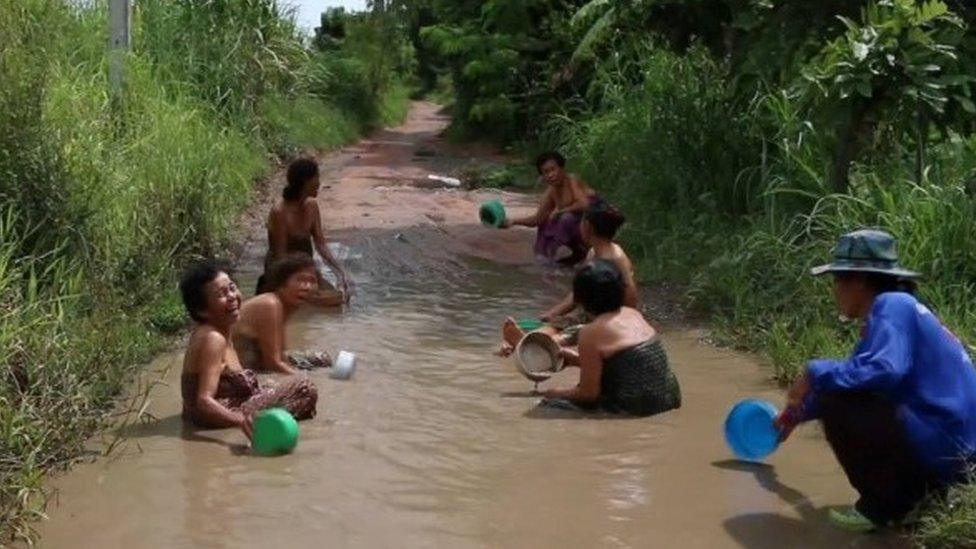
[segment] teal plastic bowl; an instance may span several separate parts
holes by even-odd
[[[542,321],[535,319],[530,318],[526,318],[517,321],[517,326],[525,332],[529,332],[541,329],[545,325]]]
[[[299,436],[299,426],[294,417],[286,410],[282,408],[272,408],[260,412],[254,419],[252,438],[252,451],[258,455],[269,456],[287,454],[292,452],[297,444]]]
[[[504,205],[498,200],[491,200],[482,204],[479,211],[479,217],[483,225],[499,228],[502,227],[506,219],[506,211]]]

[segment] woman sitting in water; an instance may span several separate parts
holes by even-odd
[[[321,305],[338,305],[349,298],[349,277],[329,249],[323,231],[317,198],[320,186],[320,177],[317,163],[310,159],[297,159],[290,164],[287,173],[287,184],[282,193],[282,199],[275,204],[269,214],[267,222],[269,249],[265,259],[265,275],[259,279],[257,293],[268,291],[265,285],[267,271],[275,261],[290,253],[303,253],[313,257],[313,244],[322,259],[332,268],[338,279],[343,295],[338,295],[332,287],[320,274],[316,274],[320,291],[310,300]]]
[[[655,330],[636,309],[624,306],[625,286],[624,278],[617,266],[610,261],[599,259],[581,269],[573,281],[573,297],[593,319],[579,334],[578,352],[564,348],[563,354],[568,365],[578,366],[581,372],[579,384],[571,388],[550,389],[540,393],[546,398],[569,402],[582,407],[599,407],[607,411],[643,416],[652,415],[681,407],[681,396],[678,381],[669,367],[666,354]]]
[[[623,275],[625,288],[623,306],[638,309],[639,297],[632,263],[622,248],[613,241],[619,228],[625,222],[625,218],[615,207],[604,201],[599,201],[591,204],[584,214],[581,224],[581,232],[584,242],[590,249],[586,259],[586,264],[600,258],[614,263]],[[541,329],[556,337],[560,345],[574,345],[581,325],[586,323],[585,314],[568,316],[577,308],[577,303],[571,291],[565,298],[552,308],[541,315],[540,320],[549,324]],[[510,354],[525,334],[513,318],[507,318],[503,325],[503,347],[499,354],[505,356]]]
[[[580,230],[584,244],[590,249],[585,259],[587,263],[597,259],[603,259],[614,263],[623,275],[625,287],[624,294],[624,306],[637,309],[639,298],[633,265],[621,246],[613,241],[617,232],[626,219],[614,206],[604,201],[597,201],[589,206],[583,215]],[[578,307],[571,291],[561,302],[541,315],[540,319],[546,322],[551,322],[570,313]]]
[[[316,387],[306,377],[292,376],[270,389],[262,389],[253,371],[243,369],[231,341],[231,332],[240,314],[241,294],[226,270],[211,262],[200,262],[189,267],[181,278],[180,289],[187,311],[197,324],[191,335],[184,358],[181,385],[184,418],[203,428],[240,427],[250,439],[253,414],[266,408],[283,407],[298,419],[314,418],[317,395]]]
[[[582,214],[596,197],[595,192],[577,177],[569,174],[565,170],[566,159],[557,152],[547,152],[537,157],[536,166],[541,178],[548,186],[537,210],[534,214],[526,217],[507,220],[502,227],[506,228],[517,225],[537,228],[537,236],[535,246],[536,256],[545,261],[555,261],[565,265],[575,265],[584,258],[587,250],[580,233],[580,222]]]
[[[317,283],[315,263],[307,254],[293,253],[272,264],[265,283],[267,291],[244,302],[240,314],[240,320],[234,327],[232,334],[234,346],[244,368],[290,374],[297,373],[296,367],[304,369],[331,366],[331,359],[323,352],[286,355],[285,325],[294,312],[305,304],[314,291]]]
[[[831,512],[830,519],[841,528],[865,532],[903,519],[931,490],[943,490],[947,485],[964,480],[976,450],[976,371],[963,345],[914,294],[915,273],[899,266],[892,236],[882,231],[862,230],[842,236],[834,251],[834,262],[814,269],[813,275],[833,273],[836,304],[846,317],[863,321],[861,340],[847,360],[812,360],[789,392],[789,406],[777,421],[785,440],[797,422],[821,419],[827,440],[860,498],[852,509]]]

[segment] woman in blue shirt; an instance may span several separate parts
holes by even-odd
[[[834,262],[813,269],[813,275],[834,274],[834,296],[843,315],[863,321],[862,336],[852,355],[846,360],[812,360],[790,391],[787,410],[778,421],[785,439],[797,422],[821,419],[827,440],[860,498],[854,508],[830,513],[833,523],[852,530],[869,531],[903,519],[928,493],[964,479],[968,464],[976,455],[976,371],[964,346],[914,294],[914,280],[919,275],[899,266],[892,236],[880,230],[861,230],[842,236],[834,250]]]

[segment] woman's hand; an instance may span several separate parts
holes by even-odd
[[[779,432],[779,441],[782,442],[789,438],[790,435],[798,424],[800,416],[798,409],[787,406],[774,421],[774,425]]]
[[[578,366],[580,363],[580,359],[578,349],[567,347],[563,346],[565,347],[561,347],[560,353],[564,360],[567,365]]]
[[[780,442],[784,441],[788,438],[799,422],[804,402],[812,389],[808,372],[804,370],[804,373],[796,380],[787,393],[787,406],[783,411],[776,419],[774,423],[780,433]]]
[[[239,426],[249,441],[252,440],[253,434],[253,425],[254,415],[247,413],[243,413],[239,422]]]
[[[804,401],[810,392],[811,388],[809,374],[805,369],[803,374],[796,380],[787,393],[787,404],[789,407],[797,410],[802,408]]]

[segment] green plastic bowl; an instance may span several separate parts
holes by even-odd
[[[542,321],[535,319],[529,318],[525,318],[520,320],[516,323],[518,327],[524,331],[529,332],[541,329],[545,325]]]
[[[505,223],[506,217],[506,211],[504,205],[498,200],[491,200],[482,204],[479,213],[479,217],[483,225],[499,228]]]
[[[252,439],[252,448],[255,454],[268,456],[292,453],[297,444],[299,436],[299,426],[294,417],[286,410],[282,408],[272,408],[260,412],[254,419]]]

